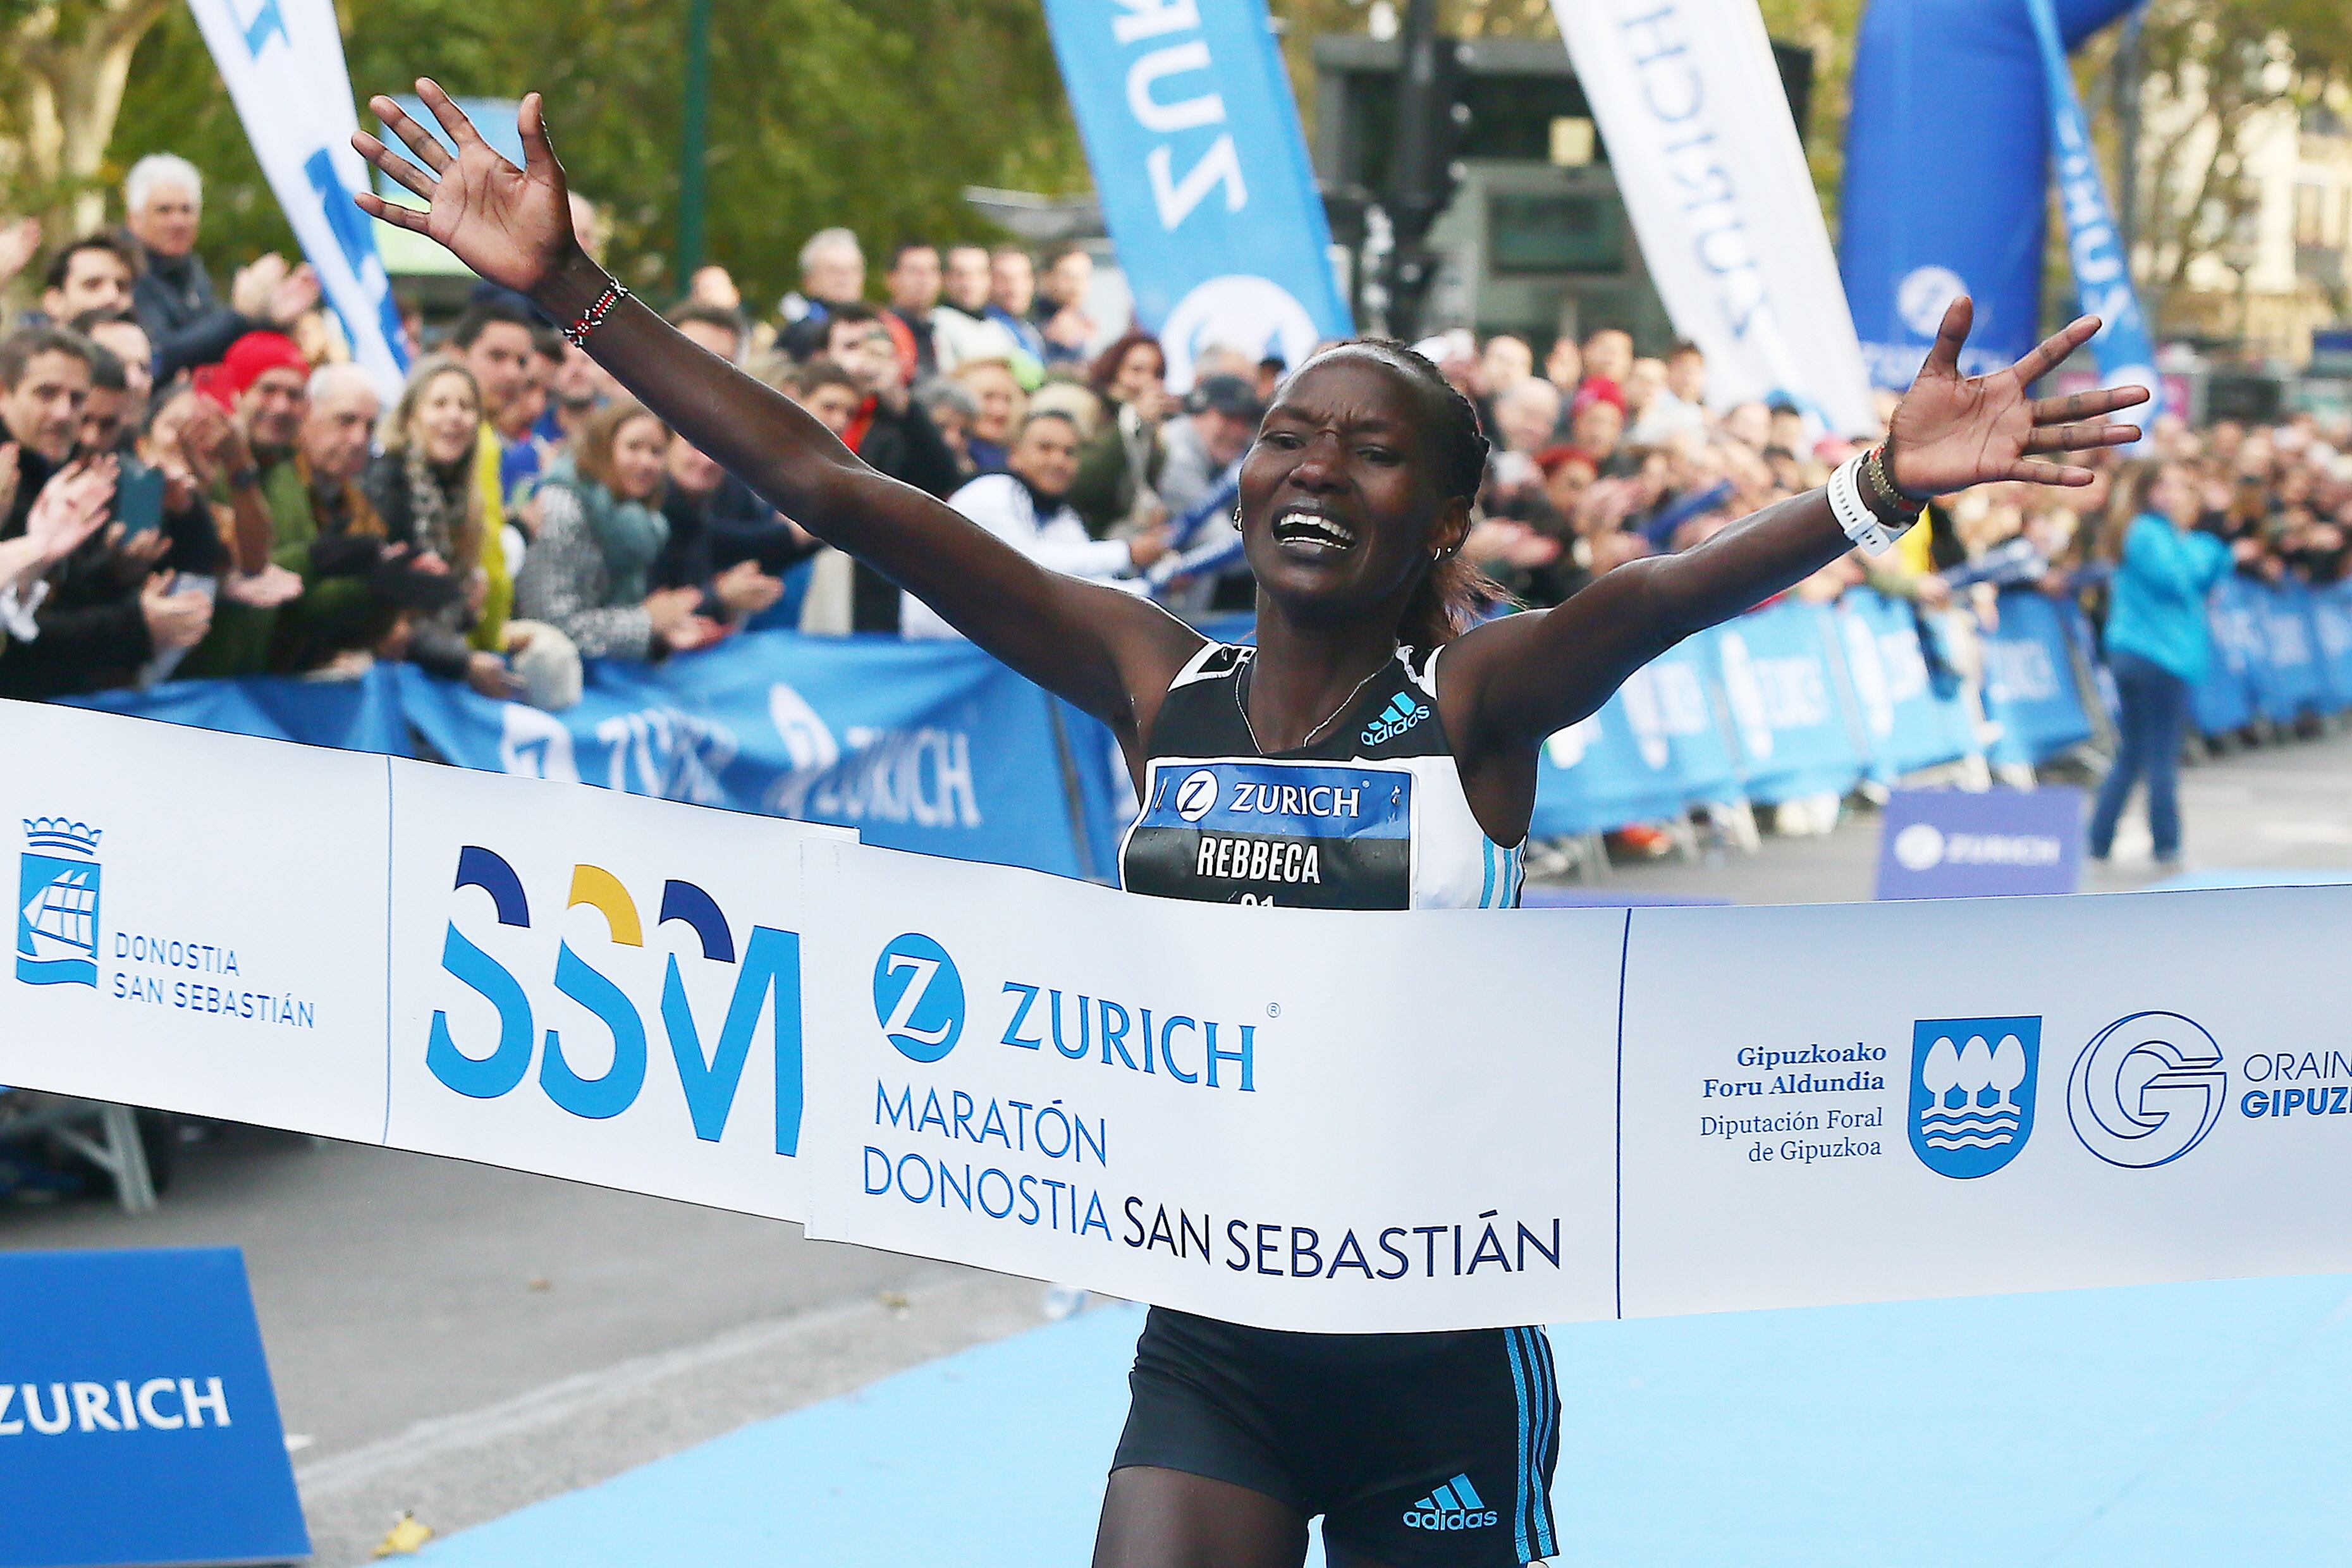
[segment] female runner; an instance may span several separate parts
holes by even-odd
[[[1420,355],[1384,342],[1346,342],[1312,358],[1283,387],[1244,464],[1237,516],[1259,588],[1256,649],[1216,646],[1147,601],[1045,571],[928,495],[879,476],[791,402],[688,342],[622,291],[577,245],[538,94],[520,105],[526,167],[507,163],[432,81],[416,89],[458,150],[455,155],[383,97],[372,104],[423,167],[362,133],[358,150],[427,205],[415,210],[361,195],[365,211],[435,238],[484,277],[530,294],[648,406],[814,534],[872,564],[1011,667],[1103,720],[1118,735],[1147,804],[1121,857],[1129,889],[1198,900],[1391,909],[1511,903],[1544,738],[1595,710],[1630,672],[1693,632],[1738,614],[1916,514],[1918,499],[2001,479],[2084,485],[2091,472],[2030,456],[2112,446],[2137,435],[2102,417],[2146,397],[2137,387],[2034,401],[2026,389],[2097,330],[2080,319],[2000,374],[1963,379],[1957,367],[1971,310],[1956,301],[1879,454],[1842,469],[1837,484],[1770,506],[1691,552],[1621,566],[1559,607],[1464,628],[1476,575],[1457,560],[1487,449],[1472,408]],[[1333,1568],[1525,1563],[1555,1550],[1547,1495],[1558,1434],[1549,1352],[1538,1330],[1373,1336],[1276,1334],[1155,1309],[1143,1332],[1096,1547],[1096,1568],[1296,1568],[1318,1513]],[[1226,821],[1227,784],[1287,778],[1309,787],[1249,797],[1299,805],[1297,813]],[[1345,773],[1378,787],[1314,788]]]

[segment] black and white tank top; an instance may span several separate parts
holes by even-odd
[[[1313,745],[1269,755],[1257,749],[1243,709],[1255,648],[1211,643],[1190,660],[1171,683],[1148,738],[1142,810],[1121,844],[1121,885],[1129,891],[1192,900],[1355,910],[1516,907],[1522,879],[1522,848],[1504,848],[1486,836],[1470,807],[1436,709],[1435,667],[1441,648],[1422,658],[1407,647],[1370,680]]]

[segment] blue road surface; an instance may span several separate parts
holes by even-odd
[[[1558,1489],[1561,1563],[1629,1568],[2047,1565],[2051,1568],[2339,1564],[2352,1560],[2352,1493],[2341,1482],[2352,1447],[2352,1277],[2231,1282],[1586,1325],[1553,1330],[1565,1413]],[[1114,1305],[915,1369],[846,1397],[776,1418],[426,1547],[428,1568],[629,1568],[690,1562],[699,1568],[902,1568],[909,1562],[952,1561],[962,1568],[1024,1568],[1087,1563],[1140,1309]]]

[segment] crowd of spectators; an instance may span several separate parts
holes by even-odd
[[[658,659],[756,625],[946,637],[954,630],[877,574],[819,544],[649,414],[520,298],[486,286],[439,331],[406,315],[412,368],[391,406],[350,359],[310,268],[265,255],[217,286],[198,253],[204,182],[185,161],[158,154],[129,171],[122,228],[63,239],[42,257],[31,225],[0,227],[0,283],[37,300],[0,341],[0,695],[44,698],[197,674],[345,675],[376,659],[403,659],[484,693],[560,708],[577,697],[583,657]],[[801,247],[798,286],[770,310],[751,310],[723,268],[701,268],[667,319],[695,343],[783,392],[878,470],[937,496],[1050,567],[1164,595],[1187,614],[1250,605],[1220,491],[1286,366],[1235,347],[1203,348],[1180,396],[1158,341],[1090,316],[1094,259],[1085,246],[897,245],[870,291],[866,251],[852,231],[826,228]],[[1868,432],[1834,432],[1790,402],[1710,405],[1706,356],[1689,343],[1644,358],[1628,332],[1607,327],[1580,340],[1450,332],[1419,345],[1480,409],[1494,447],[1467,554],[1518,604],[1552,605],[1625,561],[1692,547],[1741,515],[1818,485]],[[2096,618],[2146,485],[2103,455],[2100,483],[2078,491],[1994,485],[1943,500],[1887,558],[1846,557],[1792,591],[1821,601],[1863,587],[1983,626],[2005,585],[2081,598]],[[2240,573],[2333,583],[2352,564],[2352,435],[2300,416],[2273,427],[2190,427],[2167,415],[2148,443],[2189,528],[2218,537]]]

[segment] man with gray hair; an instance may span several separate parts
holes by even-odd
[[[156,153],[141,158],[131,166],[123,186],[127,226],[138,246],[143,268],[133,287],[132,306],[155,347],[154,378],[165,382],[183,370],[218,362],[236,340],[256,330],[287,330],[318,303],[320,290],[309,265],[292,268],[278,256],[267,255],[237,272],[228,302],[222,302],[195,247],[201,216],[202,177],[193,164],[174,154]]]
[[[779,308],[784,325],[778,346],[795,360],[804,360],[823,351],[826,334],[826,321],[833,308],[863,299],[866,264],[858,240],[852,229],[835,226],[820,230],[804,243],[799,254],[801,289],[786,296]]]

